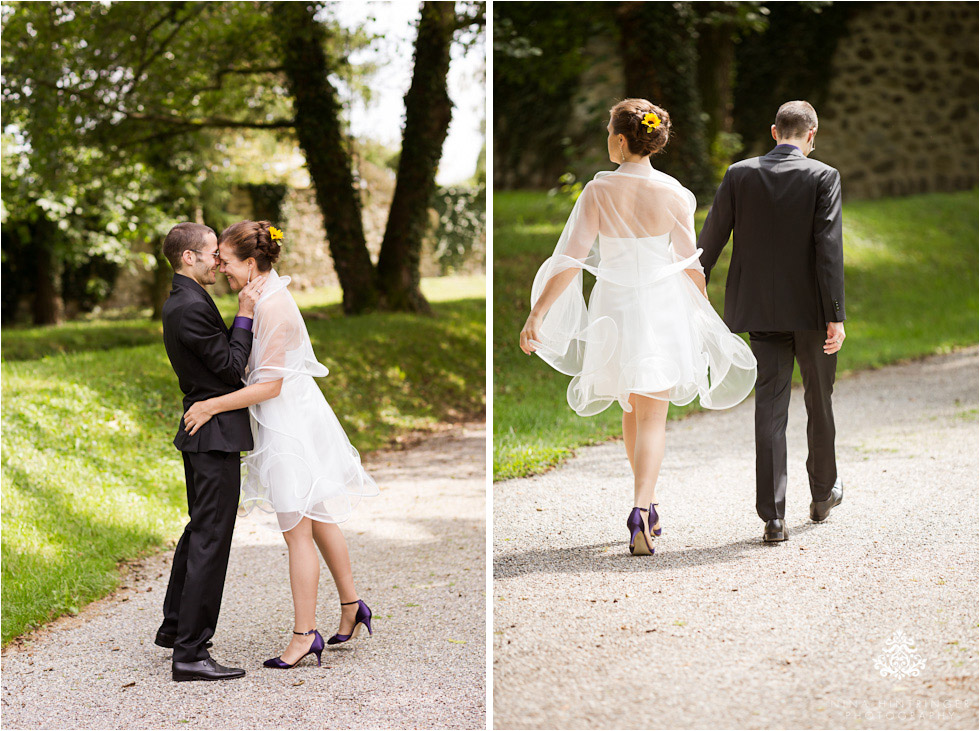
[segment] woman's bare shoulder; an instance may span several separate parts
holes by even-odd
[[[255,309],[255,319],[264,323],[279,322],[287,322],[292,321],[299,317],[298,308],[290,293],[285,287],[260,300]]]

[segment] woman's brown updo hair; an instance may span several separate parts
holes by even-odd
[[[614,134],[622,134],[626,139],[629,153],[647,156],[661,152],[668,142],[671,127],[669,114],[663,109],[644,99],[630,98],[617,103],[610,111]],[[661,120],[660,125],[651,130],[642,123],[645,115],[652,112]]]
[[[267,272],[279,258],[281,249],[280,243],[271,239],[270,228],[273,224],[269,221],[258,221],[244,220],[230,226],[223,231],[218,240],[219,245],[226,244],[230,246],[240,260],[246,260],[251,257],[255,258],[257,269],[261,272]]]

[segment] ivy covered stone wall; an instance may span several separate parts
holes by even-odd
[[[773,144],[769,130],[780,102],[801,98],[811,101],[818,110],[820,128],[814,157],[841,169],[844,195],[850,199],[965,189],[978,185],[978,5],[970,2],[900,2],[766,3],[764,30],[745,28],[735,41],[731,131],[725,141],[737,160],[766,153]],[[494,183],[497,188],[553,188],[567,171],[581,181],[612,165],[605,157],[605,126],[609,107],[626,95],[629,84],[617,33],[615,3],[548,3],[504,3],[494,13],[507,13],[494,36],[511,57],[495,71]],[[725,166],[725,151],[714,162],[716,180]],[[653,160],[656,167],[670,169],[666,156]]]
[[[817,108],[820,124],[814,156],[841,170],[843,194],[849,198],[869,198],[966,189],[977,185],[978,149],[978,6],[973,2],[858,2],[848,24],[848,36],[838,44],[824,106]]]

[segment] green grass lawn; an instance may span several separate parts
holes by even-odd
[[[181,394],[164,349],[160,323],[145,320],[93,321],[54,327],[4,330],[2,334],[2,644],[57,615],[76,612],[85,604],[118,586],[118,564],[175,540],[187,519],[182,463],[171,442],[181,414]],[[336,289],[298,294],[316,354],[332,373],[318,382],[354,444],[362,452],[382,448],[410,431],[431,429],[437,424],[481,417],[485,409],[485,284],[482,276],[426,280],[422,285],[435,310],[434,318],[382,313],[352,318],[341,316]],[[233,296],[218,300],[223,314],[230,319],[237,307]]]
[[[843,209],[846,277],[847,341],[839,357],[839,372],[869,368],[978,342],[978,199],[976,191],[847,203]],[[554,371],[536,356],[525,356],[518,348],[519,333],[528,313],[531,282],[539,265],[552,253],[572,205],[571,199],[541,193],[516,191],[494,194],[493,285],[494,479],[506,479],[540,472],[557,464],[577,447],[621,435],[621,409],[615,404],[597,417],[581,418],[571,411],[564,397],[569,378]],[[713,271],[709,294],[715,307],[721,312],[731,246]],[[672,419],[696,409],[696,404],[682,408],[670,407]],[[699,231],[707,211],[700,210],[695,220]]]

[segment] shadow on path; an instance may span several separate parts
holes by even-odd
[[[656,555],[653,561],[629,554],[625,527],[623,540],[560,548],[531,550],[495,558],[493,569],[494,580],[502,580],[539,572],[577,574],[608,572],[637,573],[671,571],[679,568],[724,563],[733,563],[752,558],[758,550],[779,550],[785,543],[765,544],[760,536],[704,548],[660,549],[655,541]],[[810,520],[789,529],[791,545],[793,536],[804,534],[818,525]]]

